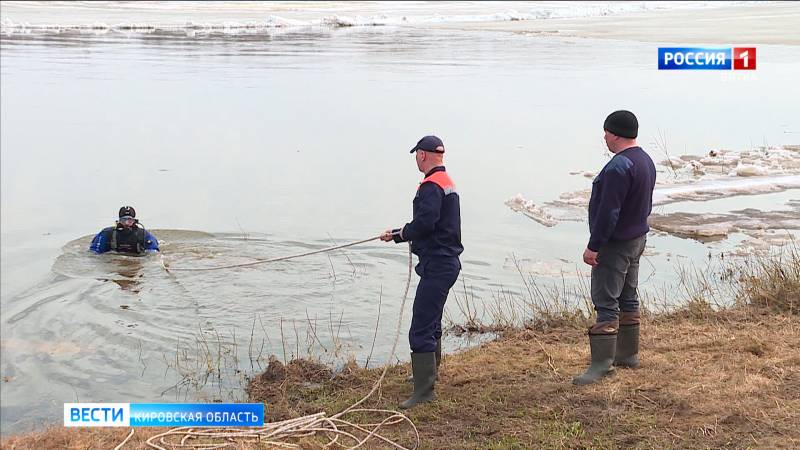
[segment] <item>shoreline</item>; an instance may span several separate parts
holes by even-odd
[[[580,388],[570,385],[570,377],[585,368],[588,351],[583,330],[574,328],[516,332],[464,352],[446,355],[437,389],[438,400],[407,412],[419,431],[422,449],[455,448],[483,449],[562,448],[614,448],[641,445],[650,448],[717,448],[730,447],[787,448],[800,445],[800,434],[794,425],[800,417],[800,372],[797,368],[800,318],[796,315],[754,313],[745,310],[720,313],[707,310],[686,309],[675,314],[651,318],[642,323],[642,368],[635,371],[618,369],[617,374],[597,384]],[[298,370],[298,378],[286,377],[265,382],[264,399],[272,417],[309,414],[324,410],[330,415],[361,398],[380,375],[380,369],[355,369],[327,380],[310,381],[308,368]],[[125,440],[130,428],[66,428],[56,425],[44,430],[2,438],[2,447],[18,449],[112,448]],[[382,386],[380,398],[365,405],[370,408],[393,409],[411,387],[405,380],[410,368],[406,364],[390,367]],[[149,449],[146,440],[167,428],[137,428],[123,449]],[[407,426],[397,425],[384,427],[380,433],[412,449],[414,438]],[[321,448],[324,439],[305,438],[294,442],[302,448]],[[240,444],[243,449],[266,448],[258,444]]]
[[[800,357],[800,254],[795,246],[780,254],[756,259],[732,273],[699,273],[679,289],[686,291],[686,301],[676,309],[663,309],[666,303],[642,298],[641,369],[619,369],[596,384],[576,388],[569,380],[586,368],[589,353],[585,326],[593,320],[586,310],[566,310],[555,301],[538,306],[537,320],[501,330],[497,339],[458,353],[445,355],[437,388],[438,399],[406,412],[413,425],[396,421],[382,427],[379,434],[412,449],[418,435],[420,448],[514,449],[531,448],[614,448],[635,446],[649,448],[792,448],[800,445]],[[248,401],[265,402],[268,423],[316,414],[331,416],[360,400],[380,378],[383,368],[365,369],[351,362],[337,374],[324,364],[299,358],[285,365],[274,358],[264,372],[251,377],[247,387]],[[147,440],[168,430],[159,428],[103,428],[66,428],[55,425],[43,430],[2,438],[1,447],[18,449],[111,448],[130,438],[122,448],[147,449]],[[408,363],[389,366],[377,395],[360,407],[390,413],[410,391]],[[331,439],[320,433],[290,438],[285,442],[304,448],[320,448]],[[264,448],[264,442],[239,442],[236,449]],[[375,422],[368,413],[359,413],[351,420]],[[721,306],[719,295],[731,300],[730,306]],[[381,447],[374,440],[366,448]]]
[[[409,29],[456,30],[470,32],[508,32],[517,34],[548,37],[584,38],[700,45],[706,44],[747,45],[800,45],[800,37],[793,31],[800,20],[800,2],[776,2],[765,4],[725,5],[710,7],[620,11],[606,15],[593,15],[558,18],[532,18],[528,15],[514,11],[486,15],[486,20],[476,20],[467,13],[464,20],[422,20],[415,16],[386,17],[378,9],[371,11],[374,15],[361,16],[358,10],[340,9],[315,18],[301,14],[302,19],[269,15],[264,21],[254,20],[252,14],[239,13],[237,21],[212,22],[176,21],[162,23],[128,22],[118,17],[108,22],[100,21],[79,22],[37,21],[31,17],[3,16],[0,30],[4,38],[13,39],[17,34],[24,36],[30,32],[47,34],[67,32],[102,34],[113,32],[126,34],[203,35],[220,33],[234,38],[239,35],[296,33],[311,32],[320,30],[388,28]],[[459,10],[453,9],[454,18],[459,16]],[[762,26],[766,20],[770,28]]]
[[[800,35],[796,31],[797,23],[800,23],[800,2],[786,2],[766,5],[744,6],[729,6],[717,8],[686,10],[648,11],[617,15],[582,18],[487,22],[452,24],[437,24],[434,28],[470,31],[496,31],[537,36],[586,38],[682,44],[771,45],[800,46]],[[769,29],[764,28],[765,21],[769,22]]]

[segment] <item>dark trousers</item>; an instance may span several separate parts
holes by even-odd
[[[597,316],[597,323],[618,322],[620,312],[636,312],[639,308],[637,289],[638,285],[639,261],[646,245],[646,235],[626,241],[611,241],[599,249],[598,256],[598,265],[592,268],[591,275],[591,297]]]
[[[437,339],[441,338],[442,332],[441,324],[443,312],[450,288],[454,285],[458,277],[461,267],[458,257],[422,257],[415,269],[420,278],[413,305],[413,315],[409,335],[410,348],[412,352],[419,353],[435,352]]]

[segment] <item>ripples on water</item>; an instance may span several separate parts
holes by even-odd
[[[370,340],[375,325],[379,296],[383,296],[383,320],[397,317],[400,292],[381,292],[380,274],[387,267],[392,277],[400,277],[407,259],[402,251],[368,243],[355,252],[343,251],[245,268],[202,272],[164,272],[162,257],[168,266],[189,268],[228,265],[332,246],[331,240],[307,243],[277,240],[269,236],[221,234],[174,230],[151,230],[159,240],[163,253],[140,257],[111,254],[95,255],[87,250],[92,235],[67,243],[53,265],[53,277],[4,305],[4,376],[11,377],[3,398],[13,405],[28,394],[12,386],[37,381],[48,387],[48,396],[33,403],[69,401],[75,395],[82,400],[138,400],[242,397],[235,375],[239,369],[248,374],[264,365],[269,354],[290,357],[313,354],[333,363]],[[214,360],[226,377],[219,383],[203,379],[206,359]],[[374,360],[386,359],[390,339],[384,339],[376,345]],[[359,350],[362,361],[367,352]],[[208,344],[214,351],[203,350]]]

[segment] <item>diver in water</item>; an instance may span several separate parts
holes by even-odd
[[[159,251],[158,243],[155,237],[138,223],[140,222],[135,218],[136,213],[133,207],[127,206],[123,206],[119,211],[119,219],[114,227],[108,227],[99,232],[94,238],[89,248],[93,252],[98,254],[113,251],[126,254],[141,255],[148,253]]]

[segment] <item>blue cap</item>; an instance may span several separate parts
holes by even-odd
[[[444,146],[442,140],[435,136],[430,135],[424,137],[418,141],[418,143],[411,149],[410,153],[414,153],[418,150],[437,153],[444,153],[445,151]]]

